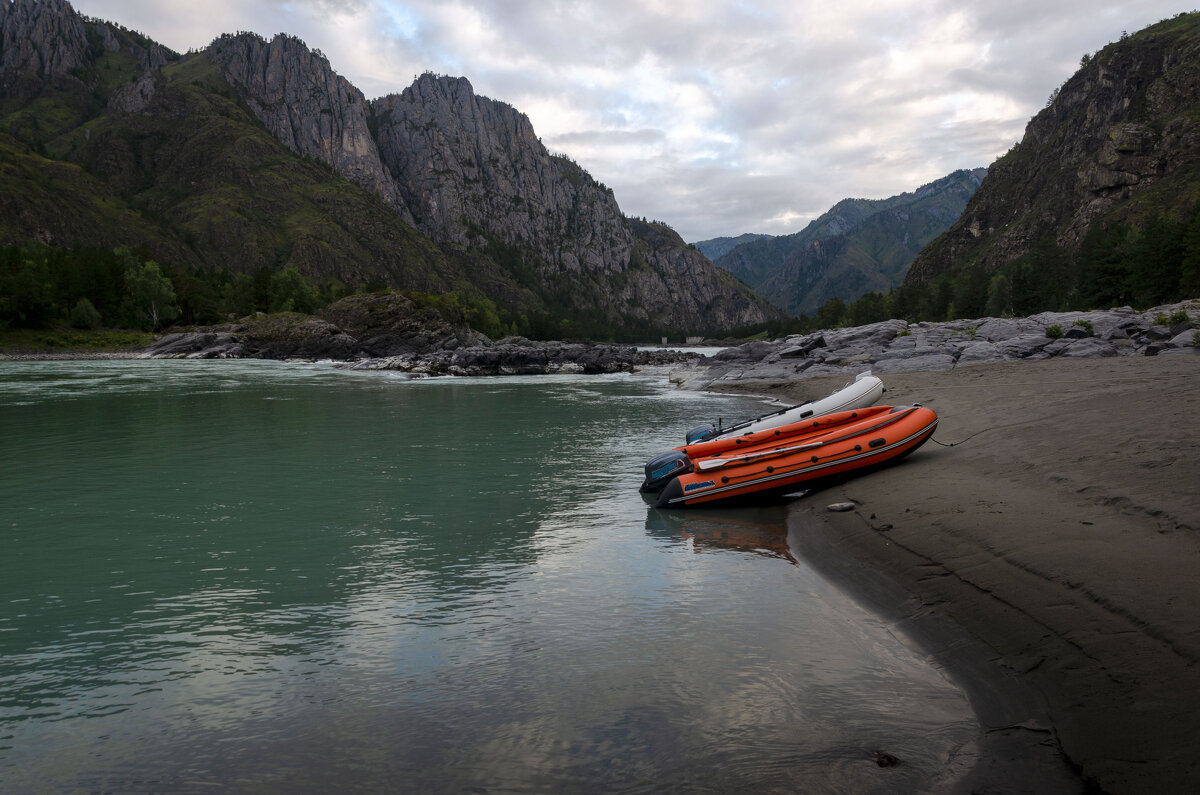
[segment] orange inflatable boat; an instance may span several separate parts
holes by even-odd
[[[689,460],[691,470],[672,479],[661,492],[655,507],[668,508],[719,505],[801,488],[821,480],[854,475],[897,460],[918,448],[932,436],[939,419],[931,409],[919,406],[900,407],[879,406],[832,414],[807,423],[797,423],[757,434],[679,447]]]

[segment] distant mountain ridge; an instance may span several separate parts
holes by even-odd
[[[545,151],[526,116],[504,103],[477,96],[466,79],[424,75],[403,92],[371,101],[300,40],[282,34],[269,41],[247,33],[222,36],[201,52],[179,56],[140,35],[105,22],[81,18],[65,0],[0,0],[0,164],[12,178],[0,199],[0,244],[141,246],[159,261],[242,272],[290,267],[315,278],[437,292],[452,290],[489,298],[514,311],[543,312],[614,328],[714,330],[756,323],[773,316],[775,310],[664,227],[633,222],[623,216],[612,193],[571,160]]]
[[[707,257],[714,262],[738,246],[755,241],[772,238],[772,235],[752,233],[745,233],[735,237],[720,237],[693,243],[696,248]]]
[[[910,192],[879,200],[844,199],[796,234],[744,242],[714,260],[717,266],[730,272],[784,312],[794,316],[813,313],[832,297],[850,301],[872,291],[885,293],[901,283],[912,260],[922,248],[954,223],[988,171],[984,167],[970,170],[960,170]]]

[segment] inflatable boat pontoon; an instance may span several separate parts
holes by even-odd
[[[900,407],[884,406],[834,414],[808,424],[807,432],[784,426],[773,438],[722,450],[697,446],[689,456],[687,471],[671,479],[659,496],[656,508],[670,508],[728,504],[748,498],[793,491],[829,479],[854,475],[895,461],[915,450],[931,437],[938,423],[937,414],[922,406]]]
[[[723,441],[738,445],[747,444],[752,437],[760,441],[766,438],[758,436],[763,432],[800,423],[809,419],[873,405],[882,396],[884,389],[881,380],[867,371],[856,377],[853,383],[819,400],[781,409],[721,430],[708,423],[686,432],[686,445]],[[690,470],[690,460],[682,447],[659,454],[645,464],[645,478],[640,488],[642,492],[659,492],[673,478]]]

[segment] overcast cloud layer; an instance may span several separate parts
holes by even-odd
[[[291,33],[327,55],[334,69],[372,98],[402,91],[422,71],[468,77],[478,94],[507,102],[528,115],[549,150],[569,155],[611,188],[625,214],[666,221],[688,241],[752,232],[791,234],[844,197],[881,198],[908,191],[957,169],[986,166],[1018,141],[1028,120],[1078,67],[1082,55],[1188,7],[1160,0],[1113,2],[1106,0],[840,0],[204,0],[72,0],[78,12],[123,24],[179,52],[202,48],[223,32]]]

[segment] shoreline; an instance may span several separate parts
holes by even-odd
[[[900,464],[795,500],[788,508],[789,544],[816,568],[877,611],[929,653],[967,693],[983,727],[974,768],[958,786],[969,791],[1192,792],[1200,782],[1200,535],[1200,460],[1194,444],[1200,429],[1200,362],[1193,355],[1002,363],[958,367],[951,371],[886,374],[885,404],[921,403],[937,411],[941,421],[935,438],[951,447],[928,443]],[[725,384],[721,390],[802,402],[839,387],[845,378],[813,378],[798,382]],[[851,501],[856,510],[832,514],[825,505]]]
[[[1062,795],[1092,792],[1062,751],[1044,700],[1040,693],[1016,675],[995,665],[996,651],[943,612],[929,610],[920,598],[817,516],[789,509],[787,523],[787,547],[813,570],[891,626],[902,642],[924,655],[964,692],[981,730],[973,743],[958,750],[947,764],[947,791],[967,793],[996,792],[1019,792],[1028,795]],[[969,766],[962,774],[954,772],[960,762]],[[818,503],[822,501],[820,493],[811,496]]]

